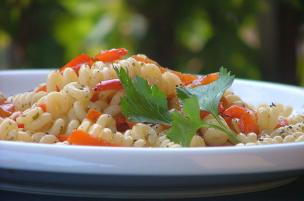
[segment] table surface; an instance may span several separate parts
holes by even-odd
[[[251,193],[236,195],[217,197],[207,198],[185,199],[180,199],[178,200],[197,201],[201,200],[208,201],[250,201],[269,201],[273,200],[278,201],[300,201],[304,200],[304,175],[293,182],[289,184],[275,189],[253,193]],[[66,197],[58,196],[40,195],[32,194],[20,193],[5,191],[0,191],[0,200],[3,201],[62,201],[98,201],[102,200],[105,201],[113,201],[116,199],[108,199],[88,198]],[[121,201],[121,199],[118,200]]]

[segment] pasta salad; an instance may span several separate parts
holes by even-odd
[[[276,103],[253,106],[245,102],[229,89],[234,80],[234,76],[226,68],[220,68],[218,72],[202,76],[182,73],[163,67],[146,56],[138,54],[125,58],[128,51],[122,48],[100,51],[94,58],[84,54],[79,55],[58,70],[49,73],[46,82],[41,84],[31,91],[22,93],[7,97],[0,93],[0,140],[53,144],[125,147],[200,147],[223,146],[244,146],[296,142],[304,142],[304,116],[299,114],[292,114],[292,107]]]

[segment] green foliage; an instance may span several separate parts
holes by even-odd
[[[167,99],[165,94],[155,85],[149,86],[147,81],[140,77],[136,77],[133,81],[129,76],[126,70],[122,68],[119,69],[115,68],[116,72],[122,84],[126,94],[121,100],[121,109],[123,114],[131,121],[137,122],[154,123],[160,123],[169,124],[171,121],[171,119],[167,104]]]
[[[203,123],[200,118],[200,112],[199,107],[198,100],[196,96],[191,96],[191,97],[183,99],[183,113],[178,112],[176,111],[172,112],[172,127],[168,130],[167,134],[168,138],[175,142],[180,144],[185,147],[189,146],[194,135],[196,134],[197,130],[203,126]]]
[[[188,87],[190,88],[178,88],[177,91],[179,98],[183,99],[188,98],[194,95],[198,100],[200,110],[206,111],[212,115],[217,121],[220,126],[214,125],[208,125],[221,130],[226,133],[229,138],[231,142],[235,143],[239,142],[235,135],[227,126],[223,124],[219,116],[218,106],[221,99],[224,93],[232,84],[234,80],[234,76],[225,68],[221,67],[219,73],[219,78],[215,81],[207,85],[202,85],[194,88]]]
[[[190,94],[196,95],[199,99],[199,101],[200,109],[203,110],[207,111],[216,116],[219,114],[218,111],[218,107],[220,100],[222,97],[226,89],[228,89],[232,84],[234,80],[235,76],[231,74],[228,70],[222,67],[221,66],[219,73],[219,79],[207,85],[203,85],[193,88],[189,88],[187,89]]]
[[[116,47],[126,47],[130,53],[145,53],[165,66],[174,67],[178,70],[205,74],[217,70],[219,66],[230,66],[232,71],[240,77],[261,79],[259,32],[257,23],[260,12],[268,9],[273,3],[258,0],[254,1],[244,0],[203,0],[191,0],[187,1],[163,0],[148,1],[140,0],[70,0],[66,1],[54,0],[24,0],[20,1],[2,0],[0,4],[0,65],[12,68],[29,67],[54,67],[61,66],[76,55],[82,52],[87,52],[92,55],[101,49],[106,49]],[[304,4],[296,0],[290,1],[282,0],[285,4],[289,4],[299,12]],[[303,15],[301,15],[299,20],[303,21]]]

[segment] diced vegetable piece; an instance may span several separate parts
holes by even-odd
[[[119,79],[111,79],[113,80],[108,80],[102,81],[95,86],[94,91],[98,91],[98,92],[102,91],[111,90],[119,90],[123,88],[121,83]]]
[[[277,128],[289,125],[289,123],[287,119],[280,119],[278,122],[277,126],[275,127]]]
[[[3,103],[5,104],[1,104],[0,107],[0,117],[7,117],[11,115],[15,110],[15,108],[13,104],[11,103]]]
[[[18,128],[24,129],[22,128],[24,128],[24,124],[18,124]]]
[[[94,92],[90,100],[92,102],[96,102],[98,100],[99,96],[98,97],[99,93],[100,92]]]
[[[159,67],[159,64],[155,61],[147,57],[138,55],[134,55],[131,57],[140,62],[146,63],[144,64],[149,64],[149,63],[158,65]]]
[[[245,114],[247,111],[247,109],[243,107],[237,105],[233,105],[231,106],[224,111],[223,114],[229,117],[236,118],[241,118],[241,116]]]
[[[203,119],[210,114],[209,112],[202,110],[200,112],[200,118]]]
[[[96,102],[98,99],[99,92],[109,90],[119,90],[123,88],[121,83],[119,79],[111,79],[113,80],[108,80],[102,81],[95,86],[93,90],[94,92],[90,100],[92,102]]]
[[[183,73],[169,69],[161,67],[161,69],[160,67],[162,73],[168,71],[173,73],[180,78],[180,79],[185,86],[190,84],[194,81],[198,79],[198,76],[191,74]]]
[[[115,146],[114,144],[107,142],[103,140],[100,140],[96,138],[91,136],[89,133],[79,130],[76,130],[72,132],[67,139],[67,140],[70,144],[77,145],[97,146]]]
[[[130,127],[128,122],[126,118],[127,117],[122,116],[124,115],[119,114],[114,117],[115,118],[117,130],[120,132],[123,132],[132,127],[132,126]]]
[[[99,117],[101,114],[100,112],[94,109],[90,109],[88,112],[88,113],[86,117],[87,119],[93,122],[96,122]]]
[[[223,114],[228,122],[227,121],[228,125],[233,117],[234,118],[240,119],[239,123],[238,125],[241,131],[242,132],[246,134],[251,132],[258,133],[259,131],[258,125],[257,124],[256,117],[253,111],[247,108],[236,105],[232,105],[232,106],[226,109],[223,113]]]
[[[115,62],[113,61],[119,60],[125,56],[129,52],[124,48],[120,48],[116,49],[106,50],[102,51],[95,56],[95,59],[99,61],[106,62]]]
[[[210,114],[210,113],[204,110],[202,110],[201,109],[200,114],[201,119],[203,119]],[[220,101],[218,106],[218,110],[220,114],[224,111],[223,101]]]
[[[80,55],[76,57],[63,66],[60,70],[60,72],[62,72],[67,68],[69,67],[72,68],[77,74],[82,64],[88,64],[90,66],[92,65],[94,61],[89,55],[85,54],[80,54]]]
[[[190,86],[191,87],[193,88],[201,85],[206,85],[211,83],[215,81],[219,78],[219,74],[217,73],[213,73],[206,75],[195,80],[194,80]]]
[[[60,142],[62,142],[67,141],[69,136],[64,134],[59,134],[57,137]]]
[[[184,85],[188,85],[192,83],[193,81],[197,79],[197,76],[190,74],[175,72],[173,73],[176,74],[181,80]]]
[[[36,93],[37,91],[37,93],[42,91],[47,92],[47,88],[46,84],[44,84],[40,86],[35,90]]]
[[[220,114],[224,112],[224,105],[223,96],[221,100],[222,101],[220,101],[218,106],[218,110]]]
[[[47,107],[45,103],[41,103],[37,105],[37,106],[41,108],[43,112],[46,112],[47,111]]]

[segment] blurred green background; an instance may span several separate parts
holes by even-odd
[[[99,50],[117,47],[126,47],[130,53],[143,53],[154,59],[164,66],[183,71],[195,73],[205,73],[216,71],[220,66],[224,66],[232,70],[237,76],[242,78],[259,79],[300,85],[304,85],[304,1],[296,0],[189,0],[182,1],[174,0],[70,0],[63,1],[56,0],[1,0],[0,5],[0,69],[31,68],[35,67],[44,68],[60,67],[75,56],[83,52],[95,55]]]

